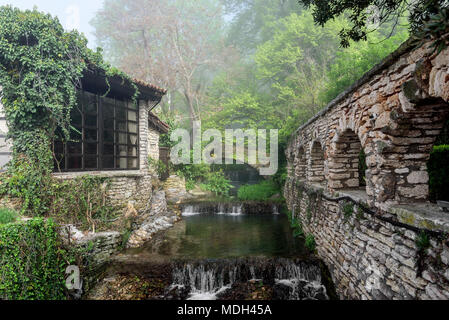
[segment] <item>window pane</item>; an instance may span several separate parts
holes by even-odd
[[[68,153],[71,154],[82,154],[82,143],[80,142],[69,142],[67,145],[68,149]]]
[[[127,123],[123,121],[119,121],[118,123],[117,121],[117,130],[122,131],[127,131]]]
[[[137,121],[137,113],[134,111],[128,111],[128,120],[131,121]]]
[[[80,105],[79,107],[76,107],[71,110],[71,125],[76,126],[82,126],[82,114],[80,108],[79,110]]]
[[[57,154],[63,154],[64,152],[64,144],[60,141],[56,141],[54,144],[54,153]]]
[[[97,156],[86,156],[85,159],[85,168],[88,169],[97,169],[98,167],[98,161]]]
[[[128,161],[128,168],[131,169],[137,169],[137,159],[133,159],[129,158]]]
[[[68,169],[82,169],[82,158],[81,156],[77,157],[79,156],[75,157],[69,157],[69,164]]]
[[[110,118],[112,119],[104,119],[104,129],[110,130],[114,130],[114,119]]]
[[[117,161],[117,165],[119,169],[126,169],[128,168],[127,163],[127,158],[118,158]]]
[[[105,124],[110,121],[113,120],[114,116],[115,100],[110,98],[102,97],[101,98],[101,105],[103,113],[103,117],[105,122]]]
[[[97,143],[85,143],[85,153],[89,155],[97,155],[98,152],[97,147]]]
[[[97,127],[97,116],[95,115],[86,115],[85,122],[85,126],[96,127]]]
[[[127,108],[132,109],[137,109],[137,103],[130,101],[128,101],[127,104]]]
[[[130,133],[134,133],[137,134],[137,123],[128,123],[128,130]]]
[[[97,130],[89,129],[85,129],[85,140],[90,141],[96,141],[98,140],[97,135]]]
[[[114,145],[112,144],[106,144],[104,145],[103,146],[103,155],[108,156],[114,156]]]
[[[121,157],[126,157],[127,155],[127,146],[125,145],[117,145],[117,155]]]
[[[114,143],[114,135],[113,131],[105,130],[104,133],[104,138],[103,136],[104,142],[110,143]]]
[[[122,144],[127,144],[127,134],[125,133],[118,133],[117,136],[117,143]]]
[[[104,169],[114,169],[114,158],[110,156],[103,156],[102,163]]]
[[[128,142],[129,140],[128,144],[133,145],[137,145],[137,135],[129,135],[129,139]]]
[[[121,120],[127,121],[126,120],[126,111],[125,109],[117,108],[116,109],[116,119]]]
[[[128,156],[138,157],[137,156],[137,147],[130,147],[132,146],[128,147]]]
[[[85,115],[86,114],[97,114],[97,97],[94,95],[90,93],[86,92],[84,92],[84,104],[83,106]]]

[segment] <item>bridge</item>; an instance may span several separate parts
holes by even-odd
[[[449,229],[449,214],[445,214],[435,205],[429,203],[429,178],[426,167],[433,146],[449,116],[449,49],[434,53],[428,43],[418,48],[407,42],[330,103],[324,110],[298,129],[290,139],[286,153],[288,162],[288,179],[284,191],[289,209],[302,223],[305,232],[315,237],[319,254],[331,269],[339,294],[343,297],[370,299],[449,299],[449,248],[447,240]],[[361,170],[360,155],[362,149],[366,156],[366,170]],[[431,239],[430,249],[419,245],[428,235]]]

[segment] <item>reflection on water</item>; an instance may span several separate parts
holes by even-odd
[[[237,215],[203,214],[185,217],[183,221],[177,224],[174,228],[167,232],[163,239],[150,243],[142,250],[148,254],[154,254],[171,258],[190,259],[201,258],[216,259],[258,256],[267,257],[291,257],[303,256],[304,252],[302,241],[292,237],[288,219],[283,215]]]

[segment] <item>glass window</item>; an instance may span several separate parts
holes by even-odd
[[[139,150],[138,145],[138,120],[137,104],[123,100],[104,97],[86,92],[78,92],[78,106],[71,111],[71,119],[70,140],[64,144],[61,133],[54,143],[55,165],[55,170],[70,171],[97,170],[109,170],[138,169]]]

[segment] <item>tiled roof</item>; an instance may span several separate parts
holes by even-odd
[[[154,113],[150,112],[149,117],[151,119],[149,119],[160,131],[164,133],[168,133],[170,127],[168,124],[158,118]]]
[[[133,81],[136,85],[139,85],[148,88],[152,90],[158,91],[160,94],[165,95],[167,92],[167,90],[159,87],[155,85],[148,83],[145,82],[141,80],[134,78]]]

